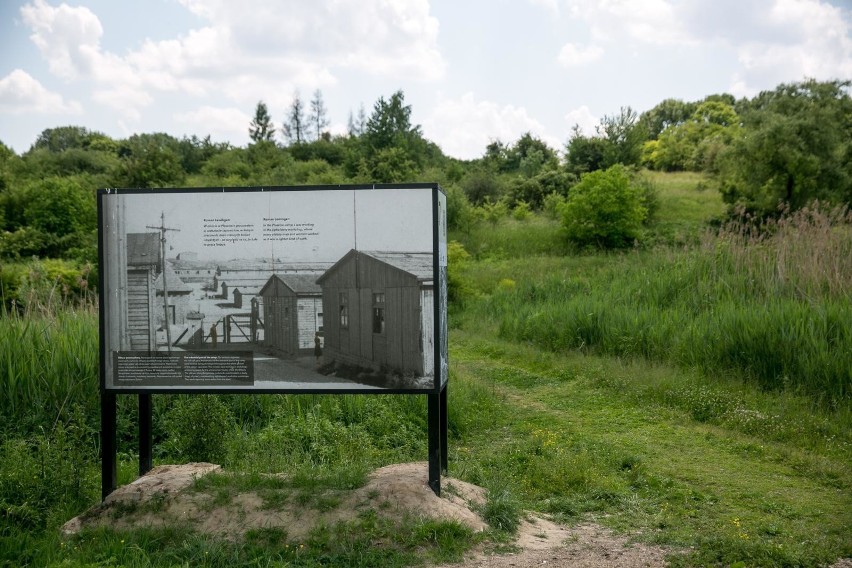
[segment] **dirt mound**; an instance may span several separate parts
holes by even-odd
[[[129,485],[119,488],[102,503],[64,525],[63,532],[69,536],[88,526],[109,525],[117,529],[191,523],[200,531],[218,535],[226,539],[240,539],[249,529],[278,527],[285,528],[289,539],[296,541],[304,538],[318,525],[352,520],[367,509],[392,519],[412,515],[455,520],[478,532],[489,528],[476,512],[485,503],[486,493],[483,488],[449,477],[442,478],[442,497],[438,498],[427,484],[427,463],[397,464],[381,468],[372,473],[364,486],[350,491],[324,491],[319,494],[281,492],[263,488],[234,492],[196,484],[195,480],[221,468],[217,465],[202,462],[176,466],[159,466]],[[473,551],[463,563],[449,566],[459,567],[596,566],[664,566],[665,549],[637,545],[629,546],[624,538],[616,536],[600,526],[592,524],[564,527],[531,513],[521,524],[512,554],[489,554],[485,546]]]

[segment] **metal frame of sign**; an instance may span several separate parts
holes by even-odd
[[[116,396],[126,394],[139,396],[139,475],[152,469],[152,394],[419,394],[427,396],[429,485],[440,495],[440,473],[447,470],[447,281],[446,196],[437,183],[322,186],[136,189],[103,189],[97,191],[99,263],[102,498],[116,489]],[[176,273],[176,265],[193,268],[229,265],[222,252],[240,252],[243,263],[257,267],[262,280],[270,278],[260,291],[272,294],[275,286],[287,293],[294,319],[299,285],[317,302],[316,280],[333,283],[335,270],[356,273],[387,273],[409,286],[405,298],[424,304],[431,295],[431,314],[421,314],[418,326],[431,323],[433,329],[420,334],[420,376],[406,368],[388,370],[388,366],[411,364],[411,356],[404,362],[357,361],[374,370],[369,384],[321,377],[316,369],[297,367],[287,359],[303,363],[310,351],[304,340],[306,329],[298,328],[299,344],[263,345],[266,352],[290,353],[277,358],[264,356],[256,368],[254,353],[258,351],[259,295],[253,295],[247,343],[218,349],[215,330],[222,325],[223,340],[232,338],[232,313],[225,311],[206,336],[202,303],[215,311],[218,291],[185,284]],[[207,248],[221,256],[181,264],[167,258],[167,244],[170,231],[185,231],[185,250]],[[270,255],[265,266],[247,262],[253,252],[264,246],[300,251],[299,267],[294,268]],[[332,234],[347,224],[344,201],[352,196],[352,227],[363,232],[350,244]],[[178,294],[197,298],[198,310],[183,306],[183,334],[175,340],[171,332],[178,317]],[[372,293],[372,302],[383,302],[373,315],[372,326],[404,335],[405,331],[386,329],[385,293]],[[338,314],[321,308],[337,293],[330,283],[321,290],[322,304],[313,309],[316,320]],[[389,199],[382,210],[391,217],[390,228],[381,226],[382,212],[370,217],[363,207]],[[148,320],[140,329],[130,329],[128,313],[135,308],[138,301]],[[372,291],[360,286],[355,276],[358,301],[371,297]],[[419,296],[410,294],[414,280],[423,284]],[[338,352],[340,366],[351,360],[350,354]],[[432,209],[428,219],[421,219],[423,203]],[[281,307],[265,314],[281,318]],[[290,200],[295,206],[284,213],[279,212]],[[132,221],[127,221],[127,205],[132,205]],[[414,251],[396,252],[415,243]],[[294,277],[275,276],[278,272],[294,273]],[[321,326],[313,338],[319,345]],[[370,266],[359,271],[358,260]],[[269,207],[258,213],[257,204]],[[328,354],[328,342],[320,350]],[[372,322],[359,322],[362,329]]]

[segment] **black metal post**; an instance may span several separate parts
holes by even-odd
[[[101,442],[102,500],[117,488],[116,427],[116,395],[102,389],[101,394]]]
[[[139,421],[139,475],[142,476],[152,469],[152,453],[153,448],[152,425],[152,394],[143,393],[138,395]]]
[[[440,426],[441,418],[440,413],[441,407],[439,394],[427,394],[428,418],[428,483],[437,496],[440,496],[441,489],[440,484],[441,466],[442,464]]]
[[[441,461],[441,471],[446,474],[448,471],[448,444],[447,440],[448,430],[447,393],[448,385],[445,384],[440,394],[440,439]]]

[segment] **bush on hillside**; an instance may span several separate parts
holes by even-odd
[[[558,208],[567,238],[579,246],[591,246],[608,249],[629,247],[640,238],[643,224],[648,214],[648,209],[643,203],[644,199],[642,189],[633,183],[626,169],[620,165],[615,165],[604,171],[596,171],[583,175],[579,183],[572,188],[565,203]]]

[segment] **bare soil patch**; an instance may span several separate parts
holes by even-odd
[[[195,479],[220,469],[218,465],[203,463],[159,466],[129,485],[120,488],[100,504],[64,525],[63,532],[68,535],[78,533],[83,527],[105,525],[120,529],[191,524],[198,531],[216,535],[229,540],[239,540],[250,529],[277,528],[285,530],[289,541],[298,543],[320,524],[333,525],[339,521],[350,521],[369,509],[390,520],[413,516],[459,521],[478,533],[489,528],[477,512],[485,502],[486,492],[483,488],[449,477],[442,478],[442,497],[438,498],[427,484],[428,467],[425,462],[388,465],[373,472],[364,486],[350,491],[326,491],[313,495],[258,490],[235,493],[217,493],[215,489],[196,490]],[[523,567],[540,566],[604,567],[665,566],[666,549],[629,543],[625,537],[615,535],[599,525],[587,523],[567,528],[530,512],[520,525],[516,539],[509,552],[497,553],[493,545],[483,544],[470,552],[462,563],[447,565],[459,568],[476,567]]]

